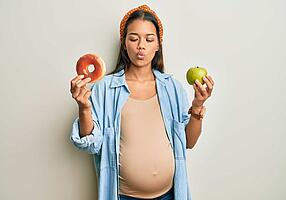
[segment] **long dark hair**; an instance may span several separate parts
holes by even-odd
[[[159,34],[159,28],[158,23],[155,17],[150,13],[143,10],[139,10],[131,14],[127,21],[126,22],[122,39],[120,46],[120,50],[116,66],[114,70],[107,74],[113,74],[117,72],[126,67],[130,67],[131,62],[128,56],[126,49],[124,49],[125,42],[127,33],[127,28],[130,23],[137,19],[141,19],[146,20],[151,22],[155,25],[156,29],[157,36],[159,44],[159,48],[151,62],[152,69],[157,69],[161,72],[163,73],[164,72],[163,53],[162,45],[160,41]]]

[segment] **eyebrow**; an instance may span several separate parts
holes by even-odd
[[[137,33],[130,33],[127,35],[135,35],[139,36],[139,34]],[[151,33],[147,34],[145,35],[147,36],[155,36],[155,34]]]

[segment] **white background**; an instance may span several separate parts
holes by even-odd
[[[189,67],[197,65],[204,66],[215,79],[215,88],[211,97],[206,103],[207,111],[203,124],[203,132],[195,148],[188,151],[188,168],[191,191],[194,200],[239,200],[243,199],[256,200],[286,200],[286,170],[285,147],[286,143],[285,112],[286,23],[286,2],[282,0],[242,0],[238,1],[220,0],[157,1],[109,0],[102,1],[90,0],[51,0],[47,1],[33,0],[0,0],[0,89],[1,93],[0,140],[1,163],[0,178],[0,199],[7,200],[19,199],[24,200],[94,200],[97,194],[96,177],[92,163],[91,156],[76,150],[69,141],[71,125],[77,114],[77,105],[69,93],[69,82],[75,75],[75,63],[80,56],[86,53],[96,53],[106,61],[108,73],[115,67],[119,44],[119,24],[121,19],[128,10],[145,3],[155,10],[163,22],[164,36],[163,46],[166,72],[171,73],[182,83],[188,92],[190,102],[193,98],[193,89],[186,83],[185,74]]]

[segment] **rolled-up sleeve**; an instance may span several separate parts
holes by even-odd
[[[86,152],[90,154],[97,154],[100,150],[103,138],[102,133],[97,122],[94,119],[93,122],[93,128],[92,133],[83,137],[80,136],[79,119],[78,117],[73,123],[72,130],[70,137],[70,140],[74,146],[78,149]]]

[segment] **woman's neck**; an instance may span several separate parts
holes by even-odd
[[[126,80],[141,81],[150,81],[155,79],[155,77],[152,70],[151,66],[149,67],[137,67],[130,65],[132,66],[127,67],[125,72],[125,76]]]

